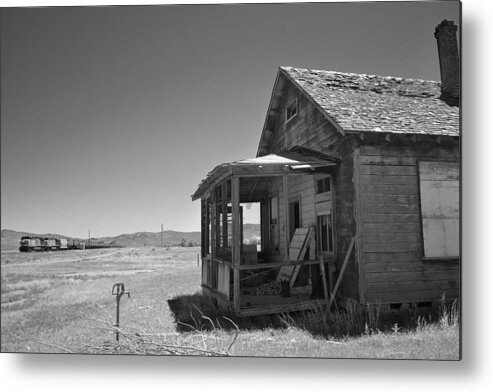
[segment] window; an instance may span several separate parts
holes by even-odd
[[[317,180],[317,194],[328,192],[330,192],[330,176],[328,176]]]
[[[324,254],[333,253],[333,232],[332,219],[332,215],[330,212],[327,214],[317,216],[317,234],[319,250],[319,253],[323,255]]]
[[[420,195],[423,237],[424,256],[428,258],[434,258],[459,257],[459,166],[458,162],[419,162]]]
[[[294,99],[286,108],[286,122],[287,122],[293,118],[298,114],[298,106],[297,99]]]
[[[262,251],[261,220],[261,202],[250,202],[248,203],[240,203],[240,210],[242,225],[241,231],[242,235],[242,244],[247,245],[256,245],[258,253]]]
[[[214,224],[215,226],[215,242],[216,256],[224,260],[231,260],[232,234],[232,206],[228,190],[231,189],[230,180],[228,180],[216,186],[215,191],[216,204],[215,209],[216,220]]]
[[[211,209],[212,206],[210,197],[206,199],[202,199],[201,206],[201,247],[202,257],[208,256],[206,255],[211,253],[211,233],[212,225],[211,218],[212,220]]]

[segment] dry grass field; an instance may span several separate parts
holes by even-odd
[[[459,327],[456,317],[449,314],[434,323],[421,319],[412,331],[406,330],[396,323],[383,332],[373,330],[360,333],[330,335],[330,328],[323,332],[316,328],[325,323],[354,324],[352,320],[338,320],[333,317],[326,319],[317,312],[296,318],[289,315],[282,315],[252,319],[238,319],[231,315],[222,315],[200,294],[200,268],[197,264],[198,248],[172,248],[168,250],[149,247],[39,253],[2,252],[1,267],[1,352],[74,353],[110,353],[160,355],[222,355],[245,356],[347,358],[437,359],[459,360]],[[116,344],[114,327],[116,307],[115,297],[111,293],[113,284],[123,282],[132,297],[122,296],[120,307],[120,344]]]
[[[116,249],[36,253],[24,253],[14,252],[2,253],[1,298],[1,316],[2,352],[61,352],[60,346],[79,353],[90,346],[98,346],[115,341],[114,332],[104,331],[104,322],[115,319],[115,297],[110,293],[114,283],[123,282],[126,290],[131,292],[130,300],[125,296],[121,298],[120,319],[122,327],[136,326],[173,333],[175,328],[166,300],[172,296],[196,292],[199,288],[200,269],[196,261],[197,248],[175,248],[168,250],[157,248]]]

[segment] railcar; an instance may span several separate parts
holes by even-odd
[[[22,252],[44,251],[44,246],[43,239],[39,237],[23,236],[20,241],[20,246],[19,250]]]

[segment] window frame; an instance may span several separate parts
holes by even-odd
[[[460,258],[461,249],[460,238],[460,162],[456,160],[440,160],[427,159],[417,161],[418,187],[419,202],[420,224],[421,228],[420,230],[422,250],[422,260],[427,261],[456,260]],[[425,185],[425,181],[433,181],[436,183],[450,181],[457,182],[457,204],[458,216],[444,217],[438,219],[444,220],[448,219],[453,220],[457,220],[458,230],[458,248],[452,250],[457,252],[457,254],[431,254],[437,244],[430,241],[432,237],[427,237],[426,233],[437,232],[429,229],[426,220],[430,221],[437,220],[437,218],[429,217],[430,209],[428,199],[430,196]],[[444,180],[437,177],[433,179],[423,179],[424,165],[436,165],[433,171],[435,175],[438,171],[438,165],[445,164],[457,165],[458,173],[457,179]],[[447,206],[443,199],[438,199],[434,198],[435,209],[437,205],[439,210]],[[445,246],[451,242],[444,239]],[[444,224],[444,237],[447,231]],[[444,186],[434,189],[444,189]],[[438,205],[436,202],[439,200]]]
[[[335,257],[336,251],[336,236],[334,210],[334,200],[335,196],[334,191],[333,174],[329,173],[318,173],[314,175],[314,180],[313,184],[314,190],[315,214],[316,218],[317,248],[318,254],[324,257]],[[320,219],[325,216],[328,216],[331,234],[327,239],[328,250],[322,250],[322,237],[321,239],[322,232],[320,224]],[[323,192],[319,192],[319,181],[324,181],[326,185]],[[330,248],[329,243],[333,246]]]
[[[316,189],[315,194],[319,195],[325,193],[331,192],[332,186],[331,181],[332,183],[332,176],[329,174],[322,176],[316,178]],[[322,191],[319,190],[319,183],[322,182]],[[328,184],[328,189],[325,189],[327,184]]]
[[[324,257],[331,256],[335,256],[335,235],[333,214],[333,210],[331,210],[322,212],[316,215],[316,231],[318,240],[318,244],[317,248],[319,254]],[[323,242],[321,224],[324,217],[328,217],[327,241],[327,250],[322,249]]]
[[[299,112],[298,102],[298,98],[296,97],[290,101],[286,106],[285,111],[285,122],[286,124],[292,120],[292,119],[297,117]],[[294,113],[292,114],[289,111],[293,109],[294,107]],[[288,118],[288,113],[290,113],[289,116]]]

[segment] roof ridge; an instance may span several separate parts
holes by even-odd
[[[360,73],[348,72],[329,70],[318,69],[287,66],[279,66],[279,68],[286,71],[293,70],[315,72],[321,72],[325,73],[345,75],[352,76],[363,76],[371,78],[393,79],[403,81],[413,81],[426,82],[431,83],[440,84],[440,81],[418,78],[409,78],[391,75],[380,75]]]

